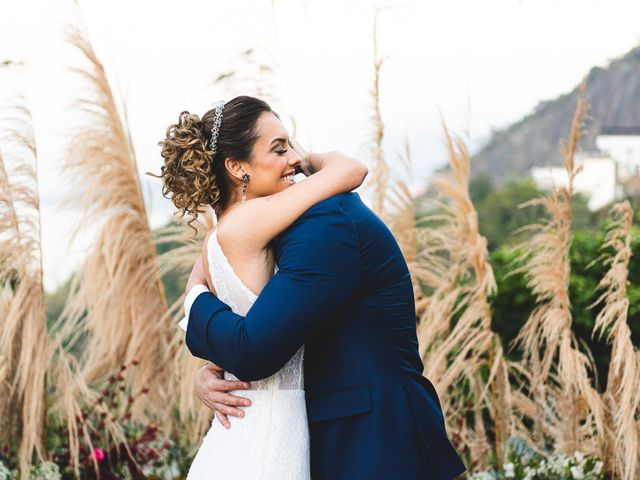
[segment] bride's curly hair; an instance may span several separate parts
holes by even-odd
[[[227,157],[240,160],[251,161],[252,148],[258,138],[257,123],[259,116],[264,112],[270,112],[280,118],[265,101],[251,96],[237,96],[225,104],[216,144],[216,153],[212,156],[211,143],[211,129],[215,120],[215,109],[208,110],[201,118],[187,111],[181,112],[177,123],[171,125],[167,128],[165,140],[158,142],[164,162],[160,175],[148,174],[163,179],[162,195],[171,200],[180,213],[179,220],[188,213],[192,216],[187,225],[194,230],[194,238],[198,231],[192,224],[197,218],[202,205],[210,205],[218,216],[228,205],[234,185],[226,171],[224,162]]]

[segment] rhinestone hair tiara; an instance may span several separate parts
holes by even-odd
[[[212,155],[216,155],[217,147],[216,143],[222,119],[222,115],[225,104],[225,100],[220,100],[211,105],[215,110],[215,120],[211,130],[211,134],[210,147],[212,151]]]

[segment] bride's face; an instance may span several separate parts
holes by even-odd
[[[257,126],[259,134],[258,139],[254,145],[251,162],[245,163],[244,170],[251,176],[247,185],[247,198],[251,198],[267,196],[283,190],[294,184],[295,168],[300,165],[301,161],[300,155],[291,147],[288,141],[288,135],[281,121],[272,112],[263,112],[259,118]]]

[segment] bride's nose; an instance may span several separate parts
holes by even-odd
[[[299,154],[292,149],[289,149],[294,153],[288,159],[288,165],[294,167],[300,165],[302,160]]]

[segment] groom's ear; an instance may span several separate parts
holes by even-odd
[[[224,161],[225,167],[229,174],[239,181],[242,181],[242,176],[245,172],[243,165],[245,162],[240,161],[227,156]]]

